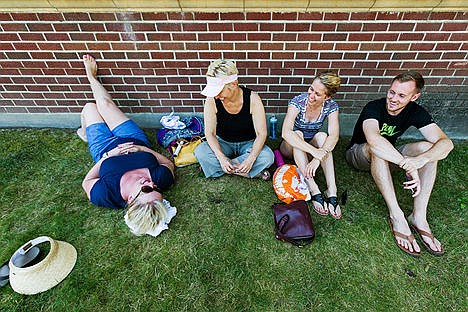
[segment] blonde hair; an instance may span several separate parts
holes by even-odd
[[[323,72],[316,75],[313,80],[317,79],[326,87],[327,91],[327,96],[331,96],[335,94],[338,90],[341,84],[341,78],[336,74],[332,72]]]
[[[213,61],[209,66],[206,73],[206,76],[213,77],[226,77],[234,74],[238,74],[238,71],[235,62],[231,60],[218,59],[218,60]]]
[[[138,236],[143,235],[150,231],[154,230],[160,223],[167,219],[168,212],[164,203],[158,200],[147,202],[142,202],[136,201],[127,207],[127,215],[128,219],[135,227],[132,233]]]

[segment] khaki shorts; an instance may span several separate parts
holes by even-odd
[[[345,156],[346,161],[352,166],[358,170],[369,171],[371,164],[371,160],[367,158],[367,156],[364,150],[366,143],[360,144],[355,144],[350,148],[346,151]],[[397,147],[397,149],[401,154],[405,155],[405,148],[407,144]]]

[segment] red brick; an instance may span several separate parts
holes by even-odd
[[[220,13],[220,20],[245,20],[246,18],[246,14],[241,12],[230,12],[228,13]]]
[[[258,24],[256,23],[237,23],[233,25],[234,27],[234,31],[258,31]]]
[[[12,50],[16,49],[15,48],[12,43],[6,42],[0,42],[0,51]],[[22,50],[20,49],[16,48],[18,50]]]
[[[142,16],[140,12],[130,12],[124,11],[126,12],[116,12],[115,14],[118,21],[126,22],[133,21],[140,21],[142,20]]]
[[[143,52],[139,51],[141,52],[126,52],[127,58],[127,59],[134,60],[138,60],[149,59],[150,57],[149,53],[147,52]]]
[[[116,17],[114,13],[110,13],[92,12],[90,14],[89,12],[90,19],[93,21],[103,22],[104,21],[115,21],[116,19]]]
[[[246,20],[265,20],[269,21],[271,18],[271,13],[267,12],[247,12],[246,15]]]
[[[398,51],[396,50],[404,51],[408,51],[410,46],[408,43],[386,43],[385,46],[384,50],[387,51]]]
[[[323,36],[322,40],[325,41],[346,41],[347,37],[347,33],[324,33]]]
[[[467,47],[461,47],[462,44],[460,43],[446,43],[440,42],[436,44],[435,50],[444,51],[448,51],[452,50],[456,51],[461,49],[462,50],[466,50]]]
[[[225,45],[224,48],[215,50],[238,50],[242,51],[249,50],[258,50],[258,43],[254,42],[241,42],[239,43],[235,43],[235,48],[232,47],[232,44],[228,45]],[[211,45],[211,46],[213,50],[213,42]]]
[[[79,29],[78,24],[56,23],[58,24],[52,24],[52,25],[57,32],[66,32],[79,31]]]
[[[31,57],[35,59],[53,59],[53,53],[49,52],[42,52],[44,51],[39,52],[33,51],[34,52],[30,52]]]
[[[152,21],[167,20],[168,18],[167,13],[161,12],[142,12],[142,19],[146,21]]]
[[[285,45],[285,50],[293,50],[295,51],[308,50],[308,48],[309,44],[305,42],[286,42]]]
[[[165,51],[163,52],[151,52],[151,58],[154,59],[174,59],[174,54],[173,52]]]
[[[193,43],[187,43],[185,44],[186,48],[186,50],[208,50],[209,48],[209,44],[205,42],[195,42]]]
[[[14,21],[37,21],[38,19],[37,15],[34,13],[11,13],[11,16]]]
[[[69,42],[65,42],[61,44],[64,50],[87,50],[87,48],[85,43]]]
[[[413,32],[411,33],[400,33],[399,37],[399,41],[410,41],[415,40],[420,41],[423,39],[424,35],[423,33],[417,33]]]
[[[321,52],[320,54],[320,58],[321,60],[338,59],[342,59],[343,55],[343,53],[333,52]]]
[[[275,41],[296,41],[296,39],[299,35],[300,34],[292,33],[274,33],[273,36],[272,40]],[[269,40],[268,38],[267,40]]]
[[[99,33],[97,34],[96,35],[96,40],[99,41],[116,41],[120,40],[120,38],[119,34],[115,33]]]
[[[425,33],[424,39],[422,40],[427,41],[448,41],[450,36],[450,33],[444,33],[440,32],[438,33]]]
[[[449,62],[447,61],[442,62],[440,61],[428,61],[430,62],[426,62],[425,67],[428,68],[440,68],[444,69],[449,67]]]
[[[69,41],[70,39],[67,33],[46,33],[45,36],[47,41]]]
[[[209,31],[233,31],[233,24],[231,23],[209,23],[208,26]],[[249,24],[247,25],[252,25],[250,24]]]
[[[198,41],[221,41],[221,33],[199,33],[198,36]]]
[[[335,31],[336,27],[336,24],[332,23],[324,23],[326,24],[319,23],[321,24],[315,23],[313,23],[309,26],[311,27],[311,31]]]
[[[168,17],[168,20],[194,20],[194,13],[192,12],[169,12],[167,13]]]
[[[209,13],[201,12],[197,12],[195,13],[194,14],[194,19],[197,20],[202,20],[200,21],[207,20],[219,20],[219,13]]]
[[[425,62],[411,61],[406,61],[401,64],[401,68],[408,69],[420,69],[425,67]]]
[[[140,41],[146,41],[146,37],[144,33],[137,33],[131,32],[129,33],[120,33],[121,40],[124,41],[133,41],[131,42]]]
[[[236,33],[223,33],[223,41],[245,41],[246,39],[246,35],[247,34],[238,32]]]
[[[311,24],[309,23],[287,23],[286,25],[285,23],[286,31],[292,31],[296,32],[297,31],[302,32],[306,32],[310,30]]]
[[[233,50],[234,45],[233,43],[217,42],[212,42],[214,43],[210,43],[210,50]],[[240,45],[245,44],[245,46],[239,46],[239,49],[249,49],[248,47],[249,45],[253,45],[256,46],[252,49],[257,49],[257,44],[255,43],[236,43],[236,50],[239,44]]]
[[[456,12],[432,12],[430,15],[429,19],[432,20],[453,20],[455,17],[456,16]]]
[[[37,43],[29,42],[14,42],[13,44],[15,49],[18,50],[25,50],[29,51],[33,50],[37,50],[38,48],[36,44]]]
[[[23,31],[27,32],[28,30],[28,29],[25,24],[21,23],[12,23],[6,24],[6,23],[0,25],[3,30],[3,31],[10,32],[19,31]]]
[[[441,58],[442,54],[442,52],[434,52],[430,51],[432,52],[419,52],[416,59],[421,60],[437,60]]]
[[[76,22],[81,21],[88,21],[90,20],[89,15],[88,13],[81,13],[75,12],[72,12],[68,13],[63,13],[63,16],[66,21]]]
[[[403,15],[402,20],[406,20],[404,21],[411,20],[427,20],[429,16],[430,12],[404,12]]]
[[[309,50],[313,51],[316,50],[332,50],[334,44],[332,43],[313,43],[313,42],[309,44]]]
[[[379,51],[383,50],[383,49],[385,45],[384,43],[361,43],[360,46],[360,50],[363,51]],[[409,45],[406,46],[409,47]]]
[[[81,31],[97,32],[101,32],[105,31],[105,28],[103,24],[95,23],[80,23],[79,26]]]
[[[298,33],[297,37],[297,41],[321,41],[322,35],[319,33]]]
[[[465,23],[446,23],[448,22],[444,23],[441,30],[444,31],[467,31],[467,24]]]
[[[174,41],[195,41],[197,40],[196,33],[184,33],[180,32],[182,33],[173,33],[171,34],[173,42]]]
[[[371,21],[376,19],[377,13],[375,12],[352,12],[350,18],[350,20],[362,20]]]
[[[9,13],[0,12],[0,21],[11,21],[12,19]]]
[[[148,41],[152,41],[156,42],[161,41],[170,41],[171,39],[171,34],[169,33],[148,33],[147,36]]]
[[[182,31],[182,25],[179,23],[160,23],[156,24],[157,31],[164,31],[175,32]]]
[[[350,50],[357,51],[359,48],[359,44],[357,43],[335,43],[335,50]]]
[[[94,33],[87,33],[82,32],[78,33],[69,33],[71,40],[78,41],[95,41]],[[67,34],[54,34],[57,35],[61,35],[65,38],[67,37]],[[50,34],[46,34],[46,36],[48,39]],[[67,40],[68,39],[63,39],[63,40]]]
[[[468,32],[464,32],[466,33],[455,33],[451,34],[450,39],[452,41],[461,41],[465,42],[468,41]]]
[[[378,12],[377,15],[376,19],[379,20],[401,20],[402,15],[403,17],[403,12]]]
[[[368,53],[364,53],[358,52],[354,53],[350,52],[345,52],[344,55],[343,59],[348,60],[348,59],[353,60],[363,60],[367,59]]]
[[[22,63],[23,62],[18,61],[14,60],[16,61],[0,61],[0,68],[19,68],[23,66]]]
[[[248,53],[244,52],[227,51],[222,53],[222,58],[228,59],[241,60],[246,59],[247,54]],[[218,58],[217,56],[216,58]]]
[[[296,21],[298,17],[298,13],[292,12],[283,13],[277,12],[273,12],[272,15],[272,19],[275,20],[285,20]]]
[[[65,68],[69,68],[70,66],[68,62],[64,61],[47,60],[46,63],[47,67],[50,68],[58,68],[62,69]]]
[[[377,62],[363,61],[356,61],[354,65],[355,68],[376,68],[377,66]]]
[[[464,21],[468,20],[468,12],[457,12],[456,16],[455,16],[454,20],[464,20]]]
[[[362,31],[387,31],[389,24],[387,23],[364,23],[363,26]]]
[[[446,52],[444,53],[443,54],[442,59],[448,59],[455,60],[466,61],[466,52]]]
[[[348,41],[356,41],[360,42],[367,41],[372,41],[374,34],[372,33],[365,33],[359,32],[361,33],[349,33],[348,36]]]
[[[397,33],[375,33],[374,36],[373,40],[376,41],[388,41],[392,42],[393,41],[397,41],[399,34]]]
[[[207,24],[205,23],[183,23],[182,26],[183,31],[207,31]]]
[[[424,22],[422,23],[418,23],[416,26],[415,31],[438,31],[441,29],[442,25],[442,23],[428,23]]]
[[[265,57],[262,57],[262,59],[274,59],[272,60],[281,59],[294,59],[294,52],[272,52],[270,58],[269,53],[265,53]]]
[[[389,26],[389,31],[413,31],[413,30],[415,27],[415,23],[390,23]]]
[[[248,33],[247,36],[247,40],[252,41],[253,41],[262,40],[260,41],[269,40],[267,41],[271,40],[271,34],[269,33]]]
[[[76,59],[80,57],[76,54],[78,53],[66,52],[54,52],[54,58],[57,59]]]
[[[435,43],[412,43],[411,46],[411,50],[416,51],[429,51],[434,49],[435,45]]]
[[[44,39],[43,34],[39,33],[19,33],[21,40],[26,41],[44,41]],[[0,39],[1,41],[1,36]],[[16,37],[16,34],[15,35]]]
[[[363,24],[361,23],[339,23],[341,24],[337,24],[337,31],[347,31],[345,32],[352,31],[361,31]]]
[[[393,68],[400,68],[401,62],[382,62],[382,61],[378,63],[377,68],[386,68],[384,69]]]
[[[178,60],[179,61],[165,61],[163,62],[165,67],[168,68],[174,68],[187,67],[187,63],[186,61],[182,61]]]
[[[261,23],[260,26],[260,31],[284,31],[285,25],[286,24],[280,23]]]
[[[349,13],[339,12],[332,12],[330,13],[325,13],[324,18],[324,20],[349,20]]]
[[[319,20],[323,20],[323,13],[319,12],[299,12],[298,15],[297,20],[299,21],[312,20],[316,21]]]
[[[391,59],[394,60],[404,60],[415,59],[417,53],[415,52],[394,52]]]
[[[90,42],[86,44],[88,50],[93,50],[102,51],[111,50],[110,44],[106,42]]]

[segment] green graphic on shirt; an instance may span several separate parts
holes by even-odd
[[[381,129],[380,128],[380,133],[383,137],[383,135],[390,136],[396,135],[399,131],[395,132],[394,131],[396,127],[397,126],[391,126],[384,123]]]

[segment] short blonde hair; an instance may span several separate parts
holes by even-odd
[[[162,201],[156,200],[148,202],[140,202],[137,200],[127,207],[127,215],[128,221],[132,223],[135,227],[132,232],[138,236],[143,235],[150,231],[154,230],[160,223],[167,219],[168,214],[167,209],[165,205]]]
[[[332,72],[323,72],[316,75],[313,80],[317,79],[326,87],[327,91],[327,96],[331,96],[335,94],[338,90],[341,84],[341,78],[336,74]]]
[[[234,74],[238,74],[238,70],[234,61],[230,60],[219,59],[214,61],[209,65],[209,66],[206,73],[206,76],[213,77],[226,77]]]

